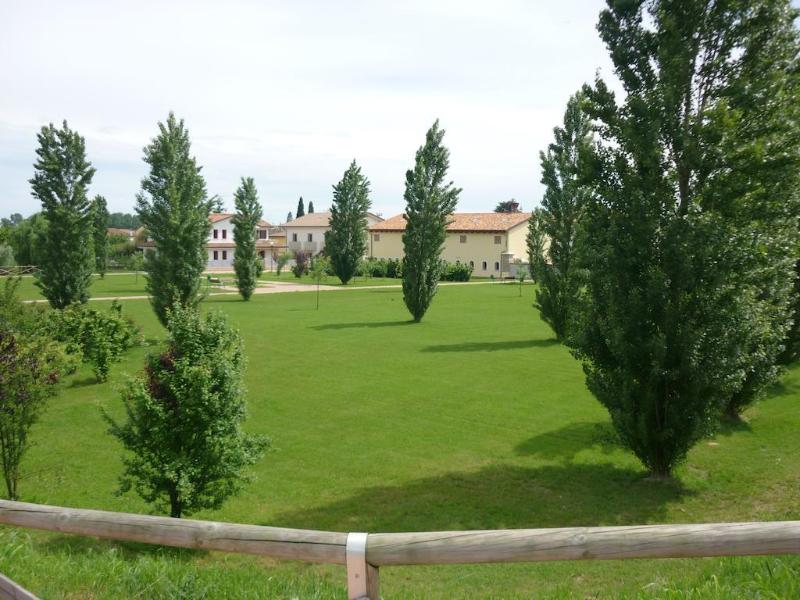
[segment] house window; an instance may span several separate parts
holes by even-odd
[[[265,250],[264,252],[263,250],[258,252],[258,256],[262,259],[265,259]]]
[[[497,245],[501,244],[502,242],[502,236],[497,235],[495,236],[494,237],[494,244]]]
[[[482,270],[487,270],[487,261],[483,261],[482,264]]]
[[[259,229],[258,232],[258,239],[267,239],[267,231],[264,229]]]
[[[469,261],[469,265],[471,269],[474,269],[474,261]]]
[[[494,265],[494,269],[495,271],[499,271],[500,267],[500,263],[499,262],[495,262]]]
[[[216,251],[213,251],[213,260],[218,260],[218,251],[214,250]],[[215,232],[216,234],[216,231]]]
[[[227,231],[228,230],[224,229],[222,231],[222,239],[226,239],[227,237]]]
[[[219,230],[215,229],[213,231],[213,237],[214,239],[218,239]]]
[[[222,258],[223,260],[227,260],[227,252],[228,251],[224,250],[222,252]]]
[[[376,233],[374,233],[373,236],[373,241],[378,242],[380,241],[380,234]]]
[[[465,235],[460,235],[460,243],[466,243],[467,241],[467,236]]]
[[[307,240],[308,242],[312,242],[313,240],[313,235],[312,233],[308,233],[307,236]]]
[[[297,233],[293,233],[292,236],[292,240],[293,242],[297,242],[298,240]]]

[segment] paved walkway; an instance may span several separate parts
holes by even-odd
[[[314,292],[318,288],[313,284],[303,284],[269,281],[271,282],[260,282],[258,287],[254,290],[254,294],[265,294],[299,292]],[[320,284],[319,291],[342,291],[388,289],[402,289],[402,284],[359,286],[337,286]],[[88,301],[137,300],[149,299],[150,295],[131,295],[129,296],[112,296],[90,297]],[[211,296],[238,295],[238,289],[234,286],[216,286],[206,295]],[[485,285],[500,282],[486,281],[477,281],[475,282],[443,282],[438,285],[442,286]],[[22,301],[27,303],[47,302],[43,299]]]

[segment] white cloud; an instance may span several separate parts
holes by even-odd
[[[211,191],[229,199],[241,175],[255,176],[268,218],[281,221],[302,195],[320,210],[330,202],[330,188],[354,157],[372,181],[374,209],[389,215],[401,211],[404,174],[433,119],[440,117],[451,152],[453,180],[463,189],[460,210],[491,210],[496,202],[514,196],[528,209],[540,199],[538,153],[549,141],[569,95],[601,68],[608,74],[608,58],[594,28],[601,1],[569,0],[558,3],[433,1],[386,3],[349,0],[342,2],[0,2],[0,206],[0,212],[33,212],[38,208],[29,191],[37,129],[46,122],[66,120],[86,137],[90,158],[98,169],[91,192],[106,194],[112,210],[130,210],[144,170],[142,150],[170,109],[186,121]]]

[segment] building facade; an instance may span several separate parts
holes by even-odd
[[[234,226],[232,221],[233,213],[213,213],[209,217],[211,227],[205,249],[207,254],[207,269],[224,271],[232,270],[235,251],[235,244],[233,234]],[[257,253],[264,262],[264,267],[269,268],[281,251],[285,250],[285,238],[281,237],[281,232],[272,227],[267,221],[260,220],[255,231]],[[155,250],[155,245],[150,238],[139,246],[146,253]],[[269,234],[274,231],[275,237]]]
[[[330,228],[331,212],[321,212],[308,214],[280,225],[285,232],[287,249],[291,251],[301,251],[316,255],[323,251],[325,246],[325,234]],[[382,217],[371,213],[367,213],[367,227],[382,222]]]
[[[527,226],[530,213],[519,212],[515,213],[455,213],[451,215],[446,230],[447,235],[441,258],[449,262],[468,264],[473,268],[473,275],[480,277],[505,277],[514,275],[516,261],[527,262]],[[369,257],[388,259],[401,259],[404,254],[402,237],[406,224],[405,217],[401,214],[369,227],[370,236]]]

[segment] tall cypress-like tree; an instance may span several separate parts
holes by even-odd
[[[297,209],[295,214],[295,218],[299,218],[305,215],[304,201],[302,196],[301,196],[298,201]]]
[[[359,261],[364,257],[367,247],[366,229],[367,225],[366,215],[371,205],[369,183],[354,159],[340,181],[333,188],[333,202],[331,208],[330,228],[325,235],[325,250],[330,259],[334,272],[343,284],[347,284],[355,274]],[[309,209],[313,206],[309,202]]]
[[[45,234],[39,249],[39,270],[36,276],[36,285],[40,287],[44,296],[54,308],[63,308],[74,302],[85,302],[89,296],[88,290],[95,264],[93,240],[91,203],[88,197],[88,188],[96,171],[87,159],[84,138],[68,127],[66,120],[59,130],[52,123],[42,128],[37,137],[39,144],[34,177],[30,180],[33,196],[41,201],[46,224]]]
[[[314,212],[314,206],[313,201],[309,201],[308,205],[307,214],[313,214]]]
[[[445,131],[440,129],[438,118],[426,135],[426,143],[417,150],[414,169],[407,171],[404,197],[406,201],[405,219],[406,227],[402,237],[404,246],[403,271],[403,287],[404,301],[415,322],[421,321],[437,290],[442,268],[441,254],[446,237],[446,228],[449,215],[455,210],[461,189],[453,187],[453,181],[445,182],[449,165],[449,151],[442,143]]]
[[[257,192],[253,178],[242,178],[242,183],[235,193],[234,198],[236,213],[232,220],[234,225],[234,230],[233,234],[236,247],[233,264],[237,279],[237,286],[242,297],[245,301],[249,300],[257,284],[258,278],[263,268],[263,261],[258,257],[256,247],[256,229],[262,216],[262,208],[258,200]]]
[[[107,203],[104,197],[100,195],[96,195],[92,202],[93,239],[95,260],[95,270],[103,278],[107,269],[108,243],[108,237],[107,233],[109,214],[107,208]]]
[[[573,340],[577,356],[583,359],[589,389],[608,410],[620,438],[653,474],[666,477],[696,441],[711,431],[725,404],[745,387],[749,377],[766,366],[755,355],[772,346],[763,324],[786,322],[785,288],[791,285],[793,218],[792,202],[779,211],[792,185],[796,186],[797,118],[788,119],[799,103],[791,78],[797,49],[789,3],[781,0],[717,3],[705,0],[628,2],[609,2],[598,27],[627,95],[620,106],[602,79],[586,90],[588,114],[596,120],[601,141],[592,156],[592,194],[586,205],[584,255],[589,272],[581,321]],[[774,283],[768,291],[758,288],[767,278]]]
[[[564,117],[563,126],[554,128],[554,142],[550,144],[546,152],[539,153],[545,191],[540,211],[532,212],[529,224],[529,248],[541,246],[542,252],[529,252],[531,270],[539,284],[536,293],[536,303],[543,320],[548,323],[559,340],[564,340],[567,336],[572,310],[582,284],[579,265],[575,255],[579,222],[589,191],[580,180],[580,166],[581,156],[585,156],[590,146],[590,120],[581,108],[582,97],[579,93],[569,99]]]
[[[141,181],[142,190],[137,196],[137,213],[149,236],[155,242],[155,251],[147,254],[145,264],[147,275],[147,290],[152,295],[151,304],[160,321],[166,326],[167,311],[176,303],[184,307],[195,307],[199,301],[200,277],[208,262],[205,247],[210,229],[209,215],[211,208],[201,170],[191,152],[189,134],[183,122],[170,113],[166,123],[158,123],[159,133],[144,150],[144,159],[150,168],[150,174]]]

